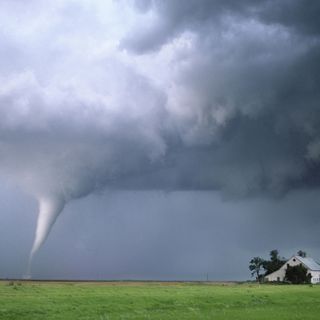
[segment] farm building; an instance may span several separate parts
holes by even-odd
[[[268,281],[283,281],[285,277],[287,266],[295,266],[301,264],[306,268],[307,268],[308,272],[311,276],[311,283],[315,284],[316,283],[320,283],[320,266],[316,261],[309,257],[293,256],[279,269],[276,271],[266,276],[265,275],[265,280]]]

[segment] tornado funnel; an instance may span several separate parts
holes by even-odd
[[[30,274],[32,261],[35,254],[40,248],[48,237],[49,233],[57,218],[63,209],[65,205],[65,201],[62,197],[54,196],[49,197],[42,197],[38,199],[39,203],[39,210],[36,230],[35,237],[32,249],[29,257],[28,274]]]

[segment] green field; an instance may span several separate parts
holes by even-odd
[[[0,285],[0,319],[11,320],[29,319],[35,320],[64,319],[93,319],[102,320],[125,319],[243,319],[273,319],[289,320],[296,319],[320,319],[320,286],[257,285],[253,284],[226,284],[192,283],[109,282],[103,283],[13,282],[15,283],[2,281]]]

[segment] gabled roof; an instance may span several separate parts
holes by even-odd
[[[309,269],[309,270],[314,271],[320,271],[320,266],[316,261],[309,257],[307,257],[293,256],[297,259]]]

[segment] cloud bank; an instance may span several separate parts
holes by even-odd
[[[296,188],[319,188],[320,134],[319,84],[320,64],[319,19],[320,7],[316,1],[240,1],[160,1],[53,1],[45,4],[41,1],[33,0],[27,4],[21,1],[2,1],[0,5],[0,171],[2,179],[8,179],[36,197],[40,204],[38,227],[33,253],[41,246],[55,220],[67,202],[106,188],[145,190],[219,190],[229,196],[245,197],[263,194],[278,196]]]

